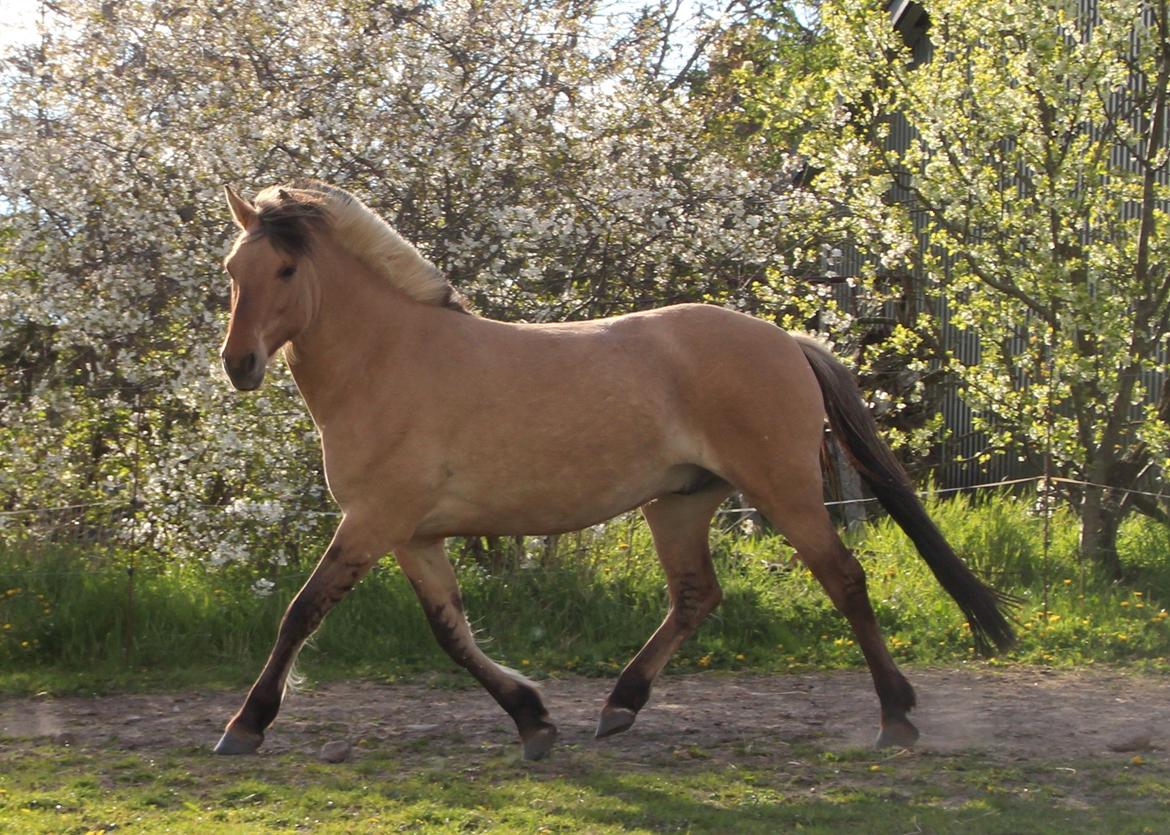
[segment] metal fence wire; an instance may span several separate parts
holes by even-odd
[[[12,581],[23,577],[119,575],[125,577],[125,653],[127,664],[133,659],[137,576],[141,569],[140,560],[149,544],[139,541],[139,518],[143,511],[141,480],[149,450],[143,442],[149,387],[108,387],[95,387],[95,391],[128,393],[133,415],[127,423],[134,435],[120,446],[130,454],[131,471],[116,494],[104,499],[71,501],[64,493],[60,502],[38,506],[19,506],[10,492],[7,507],[0,507],[0,547],[41,546],[82,546],[85,556],[68,568],[55,567],[46,571],[3,572]],[[1046,527],[1052,512],[1051,498],[1057,491],[1069,488],[1095,487],[1166,501],[1170,495],[1155,491],[1124,489],[1054,475],[1048,466],[1042,474],[957,486],[932,487],[918,493],[924,500],[944,496],[1035,487],[1046,522],[1042,581],[1047,614],[1051,538]],[[841,515],[841,521],[850,524],[863,520],[878,500],[861,492],[857,479],[842,478],[833,462],[828,462],[826,505]],[[722,507],[715,523],[721,533],[735,535],[745,530],[744,520],[766,523],[755,509],[736,496]],[[292,507],[288,512],[325,517],[339,516],[337,509]],[[151,561],[147,570],[162,572],[165,561]],[[286,417],[288,412],[281,410],[270,415],[262,412],[257,417]],[[210,510],[225,510],[225,505],[199,505]]]

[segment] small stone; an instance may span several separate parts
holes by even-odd
[[[1123,753],[1124,752],[1148,751],[1153,748],[1151,735],[1147,733],[1140,733],[1138,734],[1119,738],[1107,744],[1107,746],[1111,751]]]
[[[319,757],[322,761],[330,763],[341,763],[346,761],[349,757],[352,750],[352,746],[348,741],[342,740],[327,742],[323,745],[319,753]]]

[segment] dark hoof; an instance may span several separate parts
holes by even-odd
[[[236,729],[228,728],[212,751],[219,755],[239,755],[255,753],[263,741],[263,734],[258,734],[246,732]]]
[[[919,737],[919,733],[916,727],[906,719],[884,721],[880,733],[875,743],[876,748],[887,748],[891,747],[906,748],[912,748]]]
[[[557,728],[552,723],[547,723],[522,736],[523,760],[534,761],[545,758],[551,750],[558,736]]]
[[[596,739],[608,737],[627,730],[633,725],[637,715],[636,711],[626,708],[606,705],[601,713],[595,735]]]

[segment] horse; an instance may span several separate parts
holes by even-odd
[[[300,179],[246,199],[226,186],[227,203],[239,232],[224,263],[231,282],[230,320],[221,355],[227,377],[241,391],[257,390],[276,351],[282,352],[320,435],[327,486],[343,514],[335,535],[282,618],[271,655],[214,749],[217,754],[254,753],[278,713],[295,656],[326,615],[384,555],[391,552],[416,593],[438,644],[483,686],[516,724],[524,759],[543,758],[558,735],[535,683],[491,660],[476,643],[443,542],[450,536],[548,535],[581,529],[640,507],[667,581],[670,604],[664,620],[622,671],[600,711],[597,739],[630,729],[667,661],[722,600],[708,545],[709,526],[721,502],[738,490],[787,539],[853,628],[881,704],[877,746],[911,746],[919,733],[907,716],[915,704],[914,690],[895,664],[875,619],[862,567],[840,539],[822,500],[822,444],[834,437],[882,505],[909,536],[943,587],[965,614],[978,650],[1005,649],[1014,640],[1002,597],[978,579],[953,551],[928,516],[892,451],[881,439],[852,373],[815,339],[790,334],[761,319],[712,305],[684,304],[597,320],[541,324],[499,322],[473,314],[441,271],[358,198],[338,186]]]

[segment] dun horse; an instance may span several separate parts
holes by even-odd
[[[851,374],[820,345],[757,319],[713,306],[683,305],[596,321],[538,325],[501,323],[469,314],[444,276],[363,203],[341,189],[311,180],[262,191],[252,203],[228,189],[226,198],[241,232],[225,262],[231,277],[231,319],[221,358],[235,388],[252,391],[261,385],[268,362],[281,347],[321,437],[328,487],[344,514],[332,542],[283,617],[271,656],[214,750],[224,755],[254,752],[277,714],[294,657],[325,615],[389,551],[413,586],[440,646],[477,679],[516,723],[526,759],[545,757],[558,735],[534,684],[487,658],[474,641],[443,540],[456,535],[550,534],[583,528],[640,506],[668,582],[670,605],[664,621],[622,672],[601,710],[597,738],[626,731],[647,702],[655,676],[722,598],[708,548],[708,527],[719,504],[735,490],[743,493],[789,541],[851,625],[870,670],[880,703],[879,746],[909,746],[919,734],[907,716],[915,702],[914,690],[896,667],[875,621],[862,568],[840,540],[822,502],[821,450],[825,420],[873,492],[905,531],[966,616],[979,649],[1009,646],[1013,636],[997,595],[967,569],[930,521],[889,448],[880,440]]]

